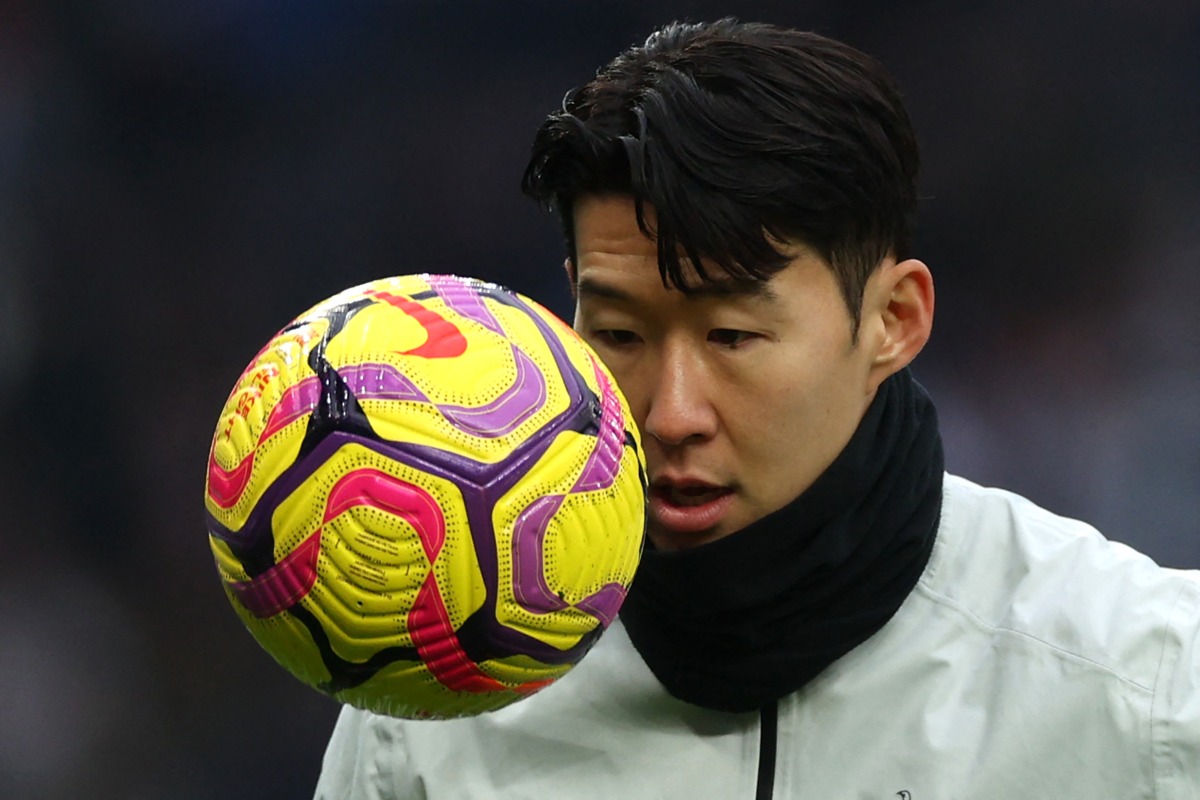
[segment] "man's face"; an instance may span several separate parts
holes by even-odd
[[[618,195],[581,198],[575,208],[577,306],[574,326],[608,365],[628,399],[643,436],[651,486],[649,535],[658,549],[679,550],[721,538],[786,505],[809,487],[843,449],[861,420],[883,376],[877,358],[885,327],[867,315],[857,343],[853,341],[850,316],[832,272],[823,260],[800,247],[789,266],[756,288],[730,284],[692,296],[662,286],[654,243],[638,229],[632,200]],[[866,304],[880,290],[869,283]]]

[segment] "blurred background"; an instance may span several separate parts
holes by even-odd
[[[1061,513],[1081,517],[1171,566],[1200,567],[1200,12],[1195,0],[901,2],[600,0],[595,2],[156,0],[0,0],[0,442],[0,724],[0,798],[309,798],[337,706],[285,675],[242,629],[218,585],[202,523],[204,464],[217,413],[240,370],[273,332],[305,307],[343,287],[388,274],[423,271],[467,273],[506,283],[570,317],[556,222],[519,195],[518,184],[533,129],[571,87],[662,22],[732,14],[831,34],[879,57],[900,79],[922,142],[925,165],[920,253],[939,281],[936,338],[914,368],[940,405],[950,470],[1014,489]]]

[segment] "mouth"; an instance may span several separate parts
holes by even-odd
[[[691,506],[700,506],[730,491],[723,487],[712,486],[704,484],[679,485],[667,483],[661,483],[651,488],[653,494],[674,505],[686,507]]]
[[[653,521],[665,532],[683,534],[697,534],[707,532],[717,525],[724,516],[734,498],[733,488],[691,480],[657,480],[650,486],[650,510]]]

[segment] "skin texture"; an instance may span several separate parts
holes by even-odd
[[[792,262],[764,285],[722,285],[692,296],[662,285],[654,242],[639,230],[631,198],[607,195],[582,197],[574,207],[576,255],[567,267],[577,296],[575,327],[612,370],[643,433],[651,488],[649,535],[657,549],[679,550],[724,537],[790,502],[811,485],[848,443],[882,381],[911,362],[927,341],[931,329],[934,297],[931,273],[921,261],[885,259],[869,279],[864,295],[862,321],[855,341],[850,315],[828,264],[800,244],[786,245]],[[653,209],[646,209],[653,228]]]

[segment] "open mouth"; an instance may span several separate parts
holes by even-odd
[[[729,512],[736,495],[733,488],[699,482],[685,481],[680,482],[661,480],[651,485],[649,509],[657,530],[666,535],[681,535],[687,538],[671,542],[669,549],[690,546],[699,543],[700,539],[695,538],[713,530]]]
[[[713,501],[731,491],[723,487],[719,487],[703,485],[685,485],[661,484],[652,488],[652,492],[661,499],[675,506],[687,507],[700,506]]]

